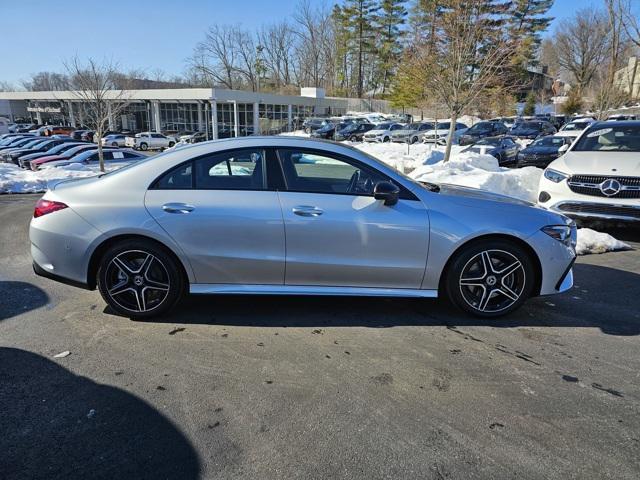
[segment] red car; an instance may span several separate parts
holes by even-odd
[[[70,149],[59,155],[52,155],[38,158],[30,162],[31,169],[35,171],[39,169],[41,165],[49,162],[61,160],[68,160],[78,154],[91,149],[97,150],[97,145],[93,144],[88,144],[84,145],[79,145],[75,147]],[[103,147],[103,150],[107,150],[112,149],[112,147]]]

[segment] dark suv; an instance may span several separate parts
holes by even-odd
[[[534,139],[545,136],[555,134],[557,131],[555,127],[550,123],[546,121],[523,121],[514,125],[509,132],[511,136],[524,139]]]
[[[500,121],[482,121],[475,124],[471,127],[462,135],[460,137],[459,141],[460,145],[469,145],[474,143],[483,138],[500,136],[506,134],[508,130],[505,124]]]
[[[351,123],[344,128],[340,130],[336,131],[334,139],[338,141],[343,140],[348,140],[353,142],[358,141],[362,141],[365,133],[375,128],[375,124],[367,123]]]

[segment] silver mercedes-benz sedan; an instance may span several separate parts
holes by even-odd
[[[512,312],[529,297],[565,291],[571,287],[576,235],[575,225],[565,217],[513,198],[469,188],[418,183],[358,149],[326,141],[284,137],[248,137],[203,143],[154,156],[106,175],[57,183],[38,201],[30,227],[31,250],[36,274],[90,289],[97,288],[114,311],[133,318],[145,318],[163,314],[176,305],[184,294],[259,294],[430,297],[445,296],[464,311],[487,318]]]

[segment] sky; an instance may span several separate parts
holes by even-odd
[[[64,71],[63,61],[77,54],[79,58],[108,58],[118,63],[123,70],[140,69],[150,72],[159,69],[170,75],[182,73],[195,44],[202,39],[207,28],[214,24],[239,24],[248,29],[259,29],[262,24],[276,22],[293,15],[299,0],[63,0],[0,0],[0,30],[2,37],[0,48],[0,79],[18,85],[31,74],[41,71]],[[556,0],[550,14],[556,18],[554,23],[572,15],[576,9],[601,4],[603,0]]]

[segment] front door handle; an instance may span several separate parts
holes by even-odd
[[[323,210],[313,206],[297,206],[292,208],[293,213],[299,216],[310,217],[316,217],[322,215]]]
[[[185,214],[189,213],[195,209],[194,206],[183,203],[167,203],[162,206],[163,210],[168,213]]]

